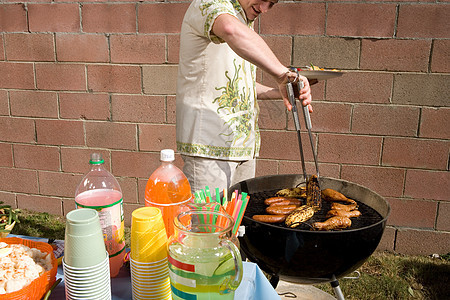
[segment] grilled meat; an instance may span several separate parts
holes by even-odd
[[[301,200],[298,199],[293,197],[273,197],[265,199],[264,203],[267,205],[282,205],[295,204],[299,205],[301,204]]]
[[[286,226],[291,227],[289,228],[294,228],[300,225],[301,223],[306,221],[310,219],[314,214],[315,210],[311,206],[307,205],[302,205],[294,210],[294,211],[287,216],[285,222]]]
[[[315,211],[320,210],[321,206],[321,193],[319,184],[318,179],[316,175],[312,175],[309,179],[307,183],[306,194],[306,204],[314,208]]]
[[[284,215],[288,215],[295,210],[298,206],[299,205],[272,205],[268,207],[267,206],[266,211],[267,213],[275,215],[279,215],[283,214]]]
[[[350,200],[354,202],[348,202],[352,204],[342,204],[334,202],[331,205],[331,210],[340,210],[351,211],[357,209],[358,205],[357,205],[356,201],[349,199]]]
[[[321,193],[322,199],[332,202],[335,201],[349,202],[353,201],[341,193],[329,188],[322,190]]]
[[[287,215],[253,215],[252,219],[256,220],[257,221],[268,223],[281,223],[284,221],[285,221]]]
[[[306,188],[304,187],[298,187],[294,188],[288,188],[280,190],[275,194],[276,196],[287,197],[302,198],[306,197]]]
[[[327,212],[327,217],[339,216],[351,218],[353,217],[357,217],[361,216],[361,212],[358,210],[346,211],[348,210],[331,210]]]
[[[351,226],[351,222],[350,218],[346,217],[336,216],[330,218],[323,222],[316,222],[312,224],[312,227],[316,230],[323,231],[335,229],[343,229]]]

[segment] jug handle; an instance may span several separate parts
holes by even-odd
[[[231,283],[231,289],[236,290],[239,285],[242,279],[243,275],[243,268],[242,259],[239,250],[236,246],[235,244],[228,240],[222,240],[220,244],[230,250],[232,256],[234,261],[236,271],[236,275]]]

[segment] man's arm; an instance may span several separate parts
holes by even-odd
[[[292,81],[296,77],[295,73],[289,71],[287,67],[280,63],[278,59],[262,38],[255,32],[249,28],[235,17],[228,14],[222,14],[216,18],[212,28],[212,33],[223,39],[235,53],[260,68],[265,72],[269,74],[274,78],[278,85],[278,91],[286,106],[290,111],[292,107],[289,102],[285,86],[288,81],[288,76]],[[309,105],[311,101],[310,87],[307,78],[301,77],[304,82],[304,87],[301,92],[300,99],[303,105]],[[267,94],[263,97],[274,95],[275,91],[262,90],[262,84],[256,89]]]

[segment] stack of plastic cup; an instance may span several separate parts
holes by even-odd
[[[98,214],[94,209],[80,208],[67,213],[65,235],[65,249],[63,265],[66,299],[111,299],[111,291],[109,261],[109,256],[106,250]]]
[[[131,247],[130,262],[132,290],[133,299],[137,300],[142,299],[156,299],[158,300],[171,299],[171,293],[167,255],[167,237],[162,215],[160,209],[153,207],[144,207],[132,211],[131,240]]]

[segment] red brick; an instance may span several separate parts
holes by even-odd
[[[401,169],[393,168],[358,166],[351,166],[343,165],[341,173],[341,178],[348,181],[357,183],[371,189],[382,196],[397,197],[402,196],[403,190],[403,186],[405,175],[405,171]]]
[[[424,230],[408,229],[398,229],[396,239],[395,251],[403,254],[414,255],[447,254],[450,250],[449,246],[450,236],[450,232],[441,232],[430,230]]]
[[[450,139],[450,108],[445,108],[443,107],[439,108],[423,107],[422,109],[421,122],[419,131],[420,133],[419,137],[435,138]]]
[[[450,73],[450,40],[434,40],[433,43],[433,47],[431,61],[431,71],[434,72]]]
[[[160,165],[160,160],[159,162],[160,154],[158,153],[132,152],[115,151],[111,153],[113,172],[116,176],[123,176],[140,178],[144,178],[146,182],[150,176]]]
[[[137,182],[136,178],[122,177],[116,177],[122,190],[123,198],[124,203],[131,203],[136,204],[140,202],[138,202],[138,198],[137,191],[138,191]]]
[[[258,159],[257,158],[256,169],[256,177],[278,174],[278,163],[276,160]]]
[[[74,119],[103,120],[110,120],[110,105],[109,100],[110,96],[107,94],[79,93],[60,93],[59,96],[60,114],[61,118]]]
[[[60,171],[60,162],[59,147],[50,146],[30,145],[23,145],[17,144],[13,146],[14,152],[14,160],[16,168],[56,171]]]
[[[353,110],[352,125],[352,132],[354,133],[380,135],[412,136],[416,136],[419,121],[420,111],[417,107],[413,107],[390,105],[355,105]]]
[[[276,5],[268,12],[260,16],[260,34],[273,34],[314,35],[323,35],[325,32],[325,3],[300,3],[280,3]]]
[[[393,75],[370,72],[345,72],[343,76],[327,81],[327,100],[333,101],[337,101],[371,103],[390,103],[391,92],[391,88],[393,80]]]
[[[450,18],[450,11],[447,4],[436,4],[432,5],[424,4],[406,4],[399,7],[397,33],[397,37],[409,37],[432,38],[450,38],[450,24],[448,21]]]
[[[58,118],[58,111],[57,94],[54,92],[26,91],[10,91],[10,97],[11,115],[18,116],[41,117]]]
[[[56,52],[58,61],[85,62],[108,62],[109,58],[108,39],[104,34],[100,35],[90,34],[56,34]]]
[[[261,145],[260,158],[269,159],[274,157],[281,160],[295,160],[299,161],[300,159],[298,140],[296,131],[261,131]],[[312,161],[313,157],[311,147],[306,147],[308,144],[304,141],[308,141],[308,136],[306,133],[302,133],[301,136],[304,145],[303,150],[305,156],[305,160]]]
[[[143,204],[132,204],[126,203],[124,206],[124,223],[126,227],[131,227],[132,213],[135,210],[139,208],[143,207]]]
[[[176,97],[174,96],[167,96],[166,99],[167,97],[166,103],[167,101],[167,123],[171,124],[175,124],[176,122]]]
[[[9,107],[8,94],[6,90],[0,90],[0,115],[9,115]]]
[[[396,4],[378,4],[356,3],[328,3],[327,24],[326,31],[328,35],[345,36],[381,37],[392,37],[394,34],[394,28],[396,20]]]
[[[20,63],[0,62],[0,74],[3,74],[0,77],[0,88],[23,89],[35,89],[34,78],[34,72],[32,63]]]
[[[420,170],[407,170],[404,195],[407,197],[440,200],[446,201],[450,201],[450,173],[447,171],[438,172],[434,171]]]
[[[35,194],[39,192],[38,185],[38,181],[37,172],[32,170],[26,170],[11,168],[0,168],[0,188],[2,191],[6,191],[22,193],[35,193]]]
[[[75,196],[75,192],[77,187],[81,181],[83,175],[78,175],[67,173],[55,172],[39,171],[39,178],[40,194],[48,196],[71,197],[71,198]]]
[[[148,65],[142,67],[143,89],[145,94],[170,94],[174,95],[176,92],[176,84],[177,80],[178,68],[176,65]]]
[[[106,65],[89,65],[87,69],[88,75],[88,85],[90,90],[104,92],[133,93],[141,93],[141,69],[137,66],[128,66]]]
[[[11,205],[12,208],[18,208],[16,202],[16,194],[12,193],[2,192],[0,192],[0,199],[3,199],[0,201],[2,201],[7,205]]]
[[[440,202],[439,204],[438,219],[437,217],[436,228],[437,230],[448,231],[450,231],[450,203],[448,203]]]
[[[399,40],[391,39],[371,40],[363,39],[362,44],[361,61],[360,65],[362,69],[375,70],[402,71],[409,71],[426,72],[428,69],[429,59],[431,47],[431,40]]]
[[[319,134],[318,147],[318,159],[322,162],[345,163],[358,164],[377,165],[380,160],[380,156],[382,139],[381,137],[361,136],[345,135],[323,134]]]
[[[13,159],[12,146],[11,144],[1,143],[0,144],[0,166],[3,167],[13,167]]]
[[[39,119],[35,121],[36,123],[36,129],[37,141],[39,144],[56,145],[76,145],[81,146],[85,145],[84,138],[83,122],[79,121],[53,120],[39,120]]]
[[[393,198],[388,200],[391,207],[391,213],[388,220],[388,225],[398,226],[402,226],[420,228],[434,228],[436,218],[437,208],[437,202],[419,200],[415,200],[399,199]]]
[[[264,40],[283,65],[290,66],[292,61],[291,54],[292,50],[292,38],[289,36],[262,36]]]
[[[83,4],[82,9],[82,24],[84,32],[97,32],[101,33],[105,32],[134,33],[136,32],[136,8],[134,3],[113,3],[109,4],[99,3],[94,4]]]
[[[5,34],[6,56],[8,60],[29,61],[55,61],[53,34],[33,34],[20,33],[16,34]]]
[[[130,95],[112,95],[111,99],[112,115],[112,119],[115,121],[125,121],[143,123],[162,123],[166,120],[165,113],[165,100],[163,96]]]
[[[258,124],[261,129],[277,129],[281,130],[286,128],[287,120],[286,109],[283,101],[279,100],[265,100],[263,101],[259,101],[259,105],[260,109]]]
[[[0,61],[1,61],[5,60],[5,56],[3,44],[3,36],[0,36]],[[1,9],[1,4],[0,6],[0,11]]]
[[[0,136],[2,141],[18,142],[33,143],[35,142],[35,126],[33,120],[29,119],[19,118],[4,117],[0,117]]]
[[[407,138],[385,138],[384,142],[382,158],[382,164],[386,166],[437,169],[446,170],[448,157],[449,143],[444,141],[430,140]]]
[[[180,36],[178,35],[168,35],[167,38],[167,62],[170,63],[178,63],[179,61],[179,54],[180,40]]]
[[[63,90],[86,91],[86,81],[85,68],[83,65],[73,64],[67,64],[38,63],[36,66],[36,81],[38,89],[49,90]]]
[[[86,174],[90,170],[90,166],[89,161],[92,153],[101,153],[104,160],[104,168],[111,172],[110,161],[110,153],[109,151],[90,148],[69,148],[61,147],[61,157],[62,171],[68,173],[75,173]]]
[[[324,132],[347,133],[350,131],[351,112],[352,108],[351,105],[347,104],[327,102],[314,102],[313,105],[314,113],[310,113],[312,128],[312,132]],[[295,125],[292,119],[293,118],[292,113],[289,113],[289,128],[295,129]],[[306,127],[304,124],[304,117],[300,111],[299,116],[301,124],[301,128],[306,131]]]
[[[145,179],[138,179],[138,200],[139,204],[144,205],[145,205],[145,191],[146,185],[148,181],[148,178],[143,178]],[[149,178],[150,176],[152,174],[149,174]],[[153,169],[152,172],[154,171]]]
[[[172,149],[176,149],[176,137],[175,126],[171,125],[160,125],[140,124],[139,127],[139,149],[142,151],[158,151],[169,148]]]
[[[120,149],[137,150],[136,131],[136,125],[132,124],[115,123],[107,122],[85,122],[86,134],[86,143],[88,147],[96,147],[116,149]]]
[[[80,22],[79,5],[75,3],[58,3],[44,4],[28,4],[28,8],[29,30],[32,32],[80,32]]]
[[[111,53],[111,62],[116,63],[164,63],[166,59],[165,56],[166,51],[165,46],[165,37],[161,35],[158,36],[154,35],[113,35],[110,37]]]
[[[391,227],[386,227],[384,231],[383,235],[377,248],[376,251],[390,251],[390,252],[394,251],[396,229]]]
[[[185,13],[190,3],[146,3],[144,4],[139,4],[138,9],[138,33],[180,33],[182,21]]]
[[[70,198],[72,199],[63,199],[63,214],[64,216],[71,211],[75,209],[76,209],[76,207],[75,203],[74,198]]]
[[[62,201],[60,198],[46,197],[33,195],[17,194],[17,201],[20,209],[26,209],[35,212],[45,212],[54,215],[62,215]]]
[[[27,15],[26,8],[24,3],[16,3],[14,4],[0,4],[0,32],[24,32],[28,30],[27,21]]]

